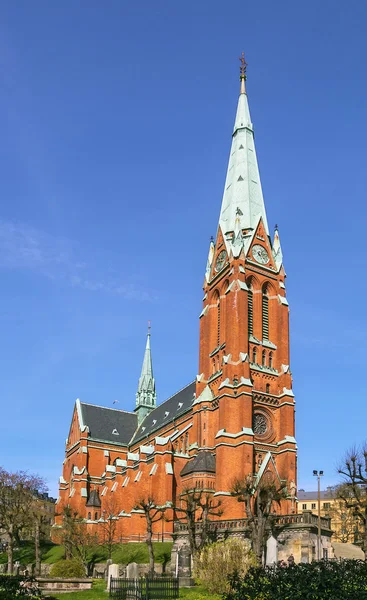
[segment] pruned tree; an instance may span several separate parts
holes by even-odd
[[[180,496],[180,505],[171,505],[175,515],[174,520],[187,524],[189,542],[191,554],[193,558],[197,551],[201,550],[204,545],[208,543],[210,516],[222,516],[221,500],[215,501],[212,495],[201,489],[194,489],[185,489]]]
[[[57,537],[59,542],[63,544],[65,548],[65,559],[77,558],[83,565],[87,576],[91,574],[96,558],[96,549],[98,545],[98,536],[89,532],[85,519],[82,517],[68,505],[62,507],[61,512],[62,520],[61,527],[55,533],[55,537]]]
[[[360,449],[354,448],[347,453],[338,469],[338,473],[344,478],[338,492],[338,497],[343,500],[346,508],[351,511],[356,520],[361,526],[360,536],[362,549],[365,554],[365,560],[367,560],[367,496],[366,492],[367,480],[367,446]]]
[[[115,495],[107,498],[103,505],[102,518],[100,521],[99,528],[103,535],[103,544],[107,550],[109,560],[112,556],[113,546],[119,541],[118,534],[118,516],[121,510],[121,506]]]
[[[238,502],[244,502],[247,521],[247,525],[249,532],[253,550],[259,563],[262,564],[264,550],[267,540],[273,529],[276,516],[274,511],[275,505],[280,505],[281,500],[287,497],[287,490],[285,485],[279,485],[278,487],[274,481],[266,480],[262,480],[257,484],[254,476],[249,475],[241,479],[235,479],[232,484],[231,489],[231,495],[237,498]]]
[[[154,562],[153,539],[153,525],[164,517],[164,514],[168,507],[167,505],[163,506],[158,506],[153,496],[149,496],[146,498],[142,498],[135,504],[134,509],[136,511],[142,512],[142,518],[145,518],[146,522],[146,542],[148,547],[149,559],[149,571],[153,576],[154,570]]]
[[[43,492],[47,490],[46,484],[43,478],[25,471],[9,472],[0,466],[0,528],[7,534],[8,540],[8,573],[12,573],[13,569],[13,555],[15,544],[19,542],[22,531],[31,526],[33,522],[33,510],[35,495],[39,492]]]
[[[42,494],[38,493],[34,495],[32,504],[30,506],[31,528],[32,536],[34,540],[35,556],[35,574],[40,576],[41,568],[41,538],[45,539],[47,536],[46,532],[49,532],[50,524],[50,513],[49,509],[50,505],[50,501],[48,498],[44,498]]]

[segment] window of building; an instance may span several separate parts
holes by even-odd
[[[271,351],[269,354],[269,357],[268,364],[271,369],[273,365],[273,354]]]
[[[262,352],[262,366],[265,366],[266,364],[266,352],[264,349]]]
[[[269,305],[268,307],[269,302],[266,288],[263,288],[262,301],[262,339],[264,340],[268,340],[269,338]]]
[[[217,309],[217,344],[219,347],[220,343],[220,328],[221,310],[220,303],[220,299],[218,296]]]
[[[323,503],[323,509],[325,510],[330,509],[330,502],[327,502]]]
[[[253,293],[251,288],[251,284],[249,284],[250,288],[248,292],[248,334],[251,335],[253,334]]]
[[[257,357],[257,351],[256,346],[254,349],[253,347],[252,356],[252,362],[255,363],[256,363]]]
[[[312,503],[311,505],[311,509],[313,510],[316,509],[316,503]]]
[[[305,504],[302,504],[302,510],[306,510],[307,508],[307,504],[303,503]]]
[[[270,384],[266,384],[266,393],[269,393],[270,391]]]
[[[96,511],[94,520],[98,520],[98,514]]]
[[[91,512],[88,512],[88,520],[91,520]]]

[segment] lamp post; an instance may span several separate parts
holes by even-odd
[[[317,538],[318,540],[317,545],[318,549],[317,556],[318,560],[321,560],[321,516],[320,512],[321,508],[320,487],[320,479],[324,474],[324,472],[322,471],[313,470],[313,475],[317,477],[318,481],[318,534]]]

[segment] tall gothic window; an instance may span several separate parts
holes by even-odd
[[[220,324],[221,312],[220,301],[220,297],[218,297],[217,304],[217,344],[219,347],[220,343]]]
[[[270,391],[270,384],[266,384],[266,393],[269,393]]]
[[[252,362],[255,363],[256,363],[257,355],[257,351],[256,347],[254,347],[252,353]]]
[[[264,285],[262,296],[262,336],[263,340],[268,340],[269,338],[269,301],[268,296],[267,289]]]
[[[249,289],[248,292],[248,334],[251,335],[253,334],[253,295],[252,288],[251,284],[248,284]]]
[[[264,349],[262,352],[262,366],[266,366],[266,352]]]
[[[269,354],[269,367],[272,368],[273,364],[273,354],[271,351]]]

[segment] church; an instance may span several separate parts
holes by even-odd
[[[131,412],[99,406],[76,400],[66,444],[65,457],[59,482],[59,507],[69,505],[90,525],[91,531],[97,532],[113,505],[120,538],[126,540],[138,540],[145,532],[145,521],[134,507],[139,499],[152,497],[160,507],[171,502],[178,504],[183,491],[196,488],[204,491],[221,501],[224,520],[244,518],[244,505],[230,495],[233,479],[251,475],[259,483],[263,478],[277,481],[288,487],[289,495],[277,509],[282,516],[295,512],[294,493],[297,477],[297,449],[295,437],[295,402],[292,387],[289,346],[289,308],[286,296],[285,273],[278,229],[273,234],[269,231],[257,160],[246,86],[246,62],[242,54],[240,74],[240,90],[231,141],[229,160],[216,237],[210,244],[203,284],[204,294],[199,320],[200,333],[198,371],[186,386],[158,405],[152,364],[151,335],[148,331],[141,375],[138,383],[135,408],[131,406]],[[155,525],[168,539],[173,530],[173,522]]]

